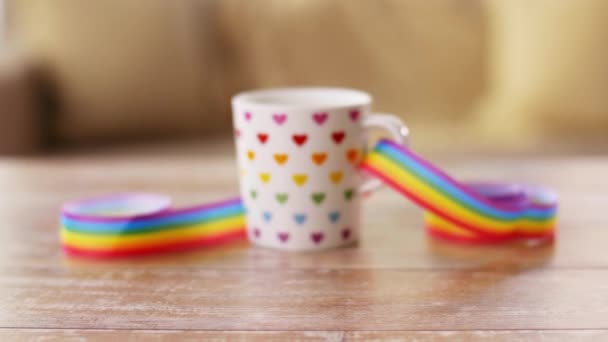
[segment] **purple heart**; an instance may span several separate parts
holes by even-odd
[[[352,121],[357,121],[360,115],[360,111],[358,110],[351,110],[349,113],[349,115]]]
[[[289,237],[289,233],[285,232],[280,232],[276,234],[278,235],[277,236],[282,243],[284,243],[288,241]]]
[[[320,126],[327,120],[328,115],[326,112],[323,112],[319,113],[314,113],[313,116],[314,121]]]
[[[274,114],[273,116],[273,120],[279,125],[281,125],[286,121],[287,117],[287,115],[285,114]]]
[[[249,112],[246,112],[244,115],[244,116],[246,120],[246,121],[250,121],[252,116],[253,115]]]
[[[351,235],[351,229],[347,227],[342,230],[342,239],[344,240],[348,240]]]
[[[312,234],[311,232],[311,237],[312,241],[316,244],[318,244],[323,240],[324,236],[324,234],[320,232],[313,232]]]
[[[261,232],[260,229],[256,228],[253,229],[253,234],[255,238],[259,238],[261,236]]]

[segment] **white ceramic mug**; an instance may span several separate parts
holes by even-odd
[[[254,244],[286,250],[319,250],[353,243],[357,240],[360,223],[360,193],[371,191],[380,185],[378,180],[364,178],[358,169],[358,164],[364,156],[367,144],[366,127],[375,126],[387,130],[397,142],[405,143],[408,130],[396,116],[385,114],[369,114],[372,98],[368,93],[351,89],[310,87],[257,90],[241,93],[233,97],[232,102],[237,155],[240,172],[240,187],[246,210],[247,229],[249,238]]]

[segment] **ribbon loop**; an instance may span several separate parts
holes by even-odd
[[[500,242],[521,238],[553,238],[556,221],[557,195],[551,190],[540,187],[527,186],[515,184],[464,184],[456,181],[440,170],[405,147],[388,140],[381,140],[368,155],[361,167],[371,174],[377,177],[424,209],[425,224],[430,235],[436,237],[461,242],[481,243]]]
[[[103,258],[114,257],[121,257],[187,250],[204,246],[212,246],[245,236],[244,208],[239,198],[220,202],[180,209],[170,209],[170,197],[162,195],[131,193],[92,199],[66,204],[63,208],[61,219],[61,238],[65,252],[72,255]]]

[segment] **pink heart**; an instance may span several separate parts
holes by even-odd
[[[258,228],[254,228],[253,231],[254,236],[255,238],[259,238],[261,236],[261,232]]]
[[[274,114],[273,116],[273,120],[279,125],[281,125],[285,122],[287,118],[286,114]]]
[[[320,232],[313,232],[312,234],[311,232],[311,237],[312,241],[316,244],[318,244],[323,240],[324,236],[324,234]]]
[[[287,242],[289,238],[289,233],[285,232],[279,232],[277,235],[280,241],[283,243]]]
[[[246,120],[246,121],[250,121],[252,116],[253,115],[249,112],[246,112],[244,115],[244,116]]]
[[[352,121],[357,121],[360,115],[360,111],[358,110],[351,110],[349,113],[349,115]]]
[[[351,229],[347,227],[342,230],[342,239],[344,240],[348,240],[351,235]]]
[[[328,114],[325,112],[321,112],[323,113],[314,113],[313,116],[314,121],[320,126],[327,120]]]

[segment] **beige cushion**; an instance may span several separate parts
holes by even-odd
[[[483,23],[481,2],[441,1],[437,2],[389,0],[382,1],[318,0],[272,1],[210,0],[206,1],[126,0],[85,1],[73,0],[15,0],[13,4],[16,31],[35,55],[40,56],[53,68],[61,93],[63,107],[58,120],[58,136],[67,142],[142,136],[199,136],[229,131],[229,98],[232,93],[246,88],[291,85],[338,85],[366,89],[377,97],[377,109],[399,113],[412,122],[426,122],[433,118],[459,118],[469,113],[483,87]]]

